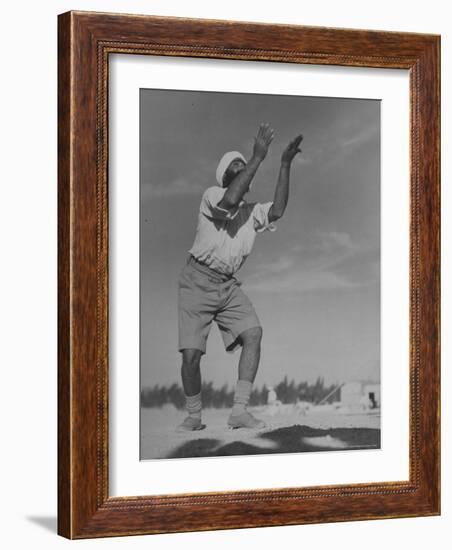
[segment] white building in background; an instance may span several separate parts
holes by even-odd
[[[276,392],[272,386],[268,387],[267,402],[268,405],[272,405],[276,403],[277,399],[277,395]]]
[[[364,384],[363,389],[363,393],[368,396],[369,400],[375,405],[371,408],[380,408],[381,406],[380,383],[373,382],[369,382]]]
[[[381,403],[380,382],[362,381],[352,381],[344,383],[340,390],[340,398],[341,406],[345,406],[351,408],[358,408],[368,410],[380,408]]]

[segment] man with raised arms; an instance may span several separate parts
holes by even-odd
[[[249,203],[245,199],[257,170],[265,158],[274,136],[274,130],[268,124],[262,123],[254,140],[253,154],[248,161],[237,151],[228,152],[221,158],[216,171],[217,186],[209,187],[202,196],[195,239],[186,264],[180,273],[178,306],[179,318],[179,350],[182,355],[181,373],[188,415],[177,430],[190,431],[203,430],[202,413],[200,361],[206,350],[206,344],[212,321],[217,323],[227,352],[241,346],[233,407],[227,423],[230,428],[260,429],[266,426],[263,421],[253,416],[247,409],[253,383],[259,366],[262,328],[251,301],[244,293],[235,275],[251,252],[257,233],[275,229],[273,223],[284,214],[288,201],[291,164],[296,155],[301,152],[299,146],[303,138],[301,134],[296,136],[283,151],[273,201],[265,203]]]

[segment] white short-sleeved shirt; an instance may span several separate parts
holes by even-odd
[[[215,186],[207,189],[204,193],[201,201],[196,234],[194,243],[189,253],[215,271],[229,275],[235,273],[241,266],[251,251],[256,237],[256,233],[268,230],[272,231],[276,229],[273,223],[268,222],[268,213],[273,203],[249,203],[242,201],[232,212],[218,206],[227,189]]]

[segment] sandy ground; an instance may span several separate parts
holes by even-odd
[[[185,416],[184,411],[180,411],[171,406],[159,408],[143,408],[141,412],[141,459],[244,455],[253,455],[267,453],[276,453],[363,449],[373,449],[380,448],[380,415],[378,411],[368,413],[339,411],[328,408],[321,410],[313,410],[303,413],[292,407],[286,407],[276,413],[264,407],[248,408],[252,413],[266,422],[267,427],[260,431],[241,429],[230,430],[226,425],[230,409],[203,409],[203,422],[206,426],[205,430],[188,433],[179,433],[175,429]]]

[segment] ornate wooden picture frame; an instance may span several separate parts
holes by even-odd
[[[58,107],[58,308],[58,534],[70,538],[81,538],[299,524],[385,518],[436,515],[440,513],[440,97],[440,38],[434,35],[310,27],[83,12],[69,12],[59,16]],[[108,427],[109,411],[108,303],[109,283],[108,260],[108,71],[110,54],[130,54],[250,60],[339,66],[407,69],[410,76],[410,232],[409,395],[410,407],[409,480],[388,482],[207,493],[109,497],[108,465],[109,461]]]

